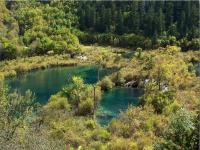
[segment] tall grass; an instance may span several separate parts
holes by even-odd
[[[44,69],[49,67],[60,66],[70,66],[77,65],[78,61],[79,60],[72,59],[67,55],[55,55],[53,56],[39,56],[23,58],[18,58],[14,60],[4,61],[0,62],[0,73],[3,74],[4,77],[9,77],[17,75],[19,73],[27,72],[33,70],[40,69]]]

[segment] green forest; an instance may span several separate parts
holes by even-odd
[[[28,0],[20,1],[0,0],[0,150],[114,150],[195,150],[199,149],[200,107],[200,16],[199,1],[155,1],[151,0],[125,1],[107,1],[41,0]]]

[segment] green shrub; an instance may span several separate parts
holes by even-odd
[[[93,113],[94,105],[93,106],[94,103],[92,99],[90,98],[89,98],[85,100],[81,100],[79,104],[78,105],[78,114],[81,115],[85,116],[86,115],[91,115]]]
[[[182,108],[177,111],[177,112],[172,114],[169,119],[169,123],[164,137],[165,141],[164,143],[161,143],[160,147],[162,147],[162,149],[195,149],[196,143],[197,142],[195,138],[197,138],[195,134],[195,130],[198,131],[198,128],[195,128],[195,124],[193,115],[188,111],[184,108]]]
[[[105,77],[100,83],[101,89],[104,90],[109,90],[113,88],[113,83],[109,77]]]
[[[97,141],[100,141],[105,142],[109,140],[110,138],[110,134],[107,130],[103,129],[97,129],[93,132],[92,137],[93,139]]]
[[[0,60],[9,59],[13,59],[17,57],[18,52],[17,48],[15,44],[11,43],[12,42],[4,38],[0,38]]]
[[[142,48],[138,47],[136,50],[137,54],[137,57],[140,58],[141,58],[142,54]]]
[[[117,139],[111,142],[109,146],[109,149],[112,150],[137,150],[137,144],[134,142],[128,139],[124,139],[120,138],[118,139]]]
[[[95,142],[91,142],[90,146],[90,150],[107,150],[106,145],[105,144],[100,142],[101,141],[93,141]]]
[[[44,111],[48,112],[46,113],[58,110],[69,110],[70,108],[70,104],[68,103],[68,99],[65,97],[63,97],[59,95],[52,95],[49,100],[48,104],[44,106]]]
[[[200,46],[200,38],[196,38],[192,39],[190,47],[190,49],[195,50],[199,50]]]
[[[123,76],[122,72],[119,71],[119,73],[118,71],[114,80],[115,84],[118,86],[120,86],[124,84],[125,82],[124,76]]]
[[[144,96],[141,97],[141,103],[142,105],[146,104],[148,105],[152,105],[157,113],[162,113],[165,107],[166,107],[170,104],[173,103],[174,99],[174,92],[170,91],[163,92],[161,91],[156,91],[149,93],[145,93]]]
[[[96,122],[93,120],[90,120],[86,121],[86,126],[87,128],[92,130],[96,128]]]

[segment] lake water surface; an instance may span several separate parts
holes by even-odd
[[[130,88],[115,88],[107,92],[104,92],[98,108],[96,113],[97,119],[98,122],[102,125],[107,125],[112,119],[117,117],[121,110],[122,111],[123,111],[127,109],[129,105],[132,105],[137,106],[139,101],[138,102],[139,97],[143,94],[143,90],[142,89]]]
[[[77,66],[75,67],[61,67],[51,68],[43,70],[39,70],[31,72],[6,80],[11,89],[12,90],[17,89],[19,92],[24,93],[29,89],[35,94],[37,102],[44,104],[48,102],[49,97],[53,94],[57,93],[64,86],[70,83],[71,76],[80,76],[84,79],[85,83],[92,84],[96,83],[98,79],[98,71],[97,67],[93,66]],[[102,125],[106,125],[114,118],[119,114],[120,110],[125,110],[130,104],[134,105],[138,105],[138,97],[142,95],[142,89],[122,88],[114,88],[113,90],[103,93],[102,98],[97,110],[97,121]],[[102,69],[99,74],[100,79],[104,77],[105,75],[109,75],[113,71],[109,70]]]
[[[93,66],[77,66],[75,67],[59,67],[51,68],[43,70],[39,70],[26,73],[22,75],[9,79],[6,81],[11,88],[11,90],[12,90],[16,89],[22,93],[24,93],[29,89],[34,93],[37,99],[37,103],[38,102],[43,104],[46,103],[51,95],[56,93],[57,92],[62,89],[63,86],[67,85],[71,81],[71,77],[74,76],[80,76],[84,79],[85,83],[92,84],[96,83],[98,78],[97,76],[98,72],[97,67]],[[110,73],[110,71],[104,69],[100,71],[99,76],[100,74],[100,79],[106,75]]]

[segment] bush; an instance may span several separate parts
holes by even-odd
[[[51,56],[54,55],[54,51],[52,50],[48,51],[47,54]]]
[[[113,83],[109,77],[105,77],[100,83],[101,89],[104,90],[109,90],[113,88]]]
[[[125,80],[122,72],[118,71],[120,72],[117,72],[116,77],[114,79],[115,84],[118,86],[120,86],[124,84],[125,82]]]
[[[86,32],[83,32],[79,30],[74,29],[73,32],[78,38],[80,41],[81,42],[87,44],[94,44],[96,42],[95,37],[95,36]]]
[[[93,120],[90,120],[86,121],[86,126],[87,128],[92,130],[96,128],[96,126],[97,126],[95,121]]]
[[[62,97],[59,95],[52,95],[49,100],[48,104],[44,106],[44,110],[46,113],[59,110],[69,110],[70,108],[70,104],[68,103],[68,99],[66,97]]]
[[[3,39],[0,39],[0,60],[7,59],[12,59],[16,58],[18,54],[17,47],[8,40],[6,39],[1,38]]]
[[[170,118],[169,120],[169,124],[165,134],[164,139],[167,140],[163,143],[161,143],[162,150],[163,149],[195,149],[196,141],[194,133],[195,130],[199,130],[196,128],[195,129],[194,119],[191,113],[185,109],[184,108],[180,108],[175,114],[173,113]]]
[[[196,39],[192,39],[190,47],[190,49],[195,50],[199,50],[200,46],[200,38],[194,38]]]
[[[109,144],[109,149],[112,150],[137,150],[138,148],[137,149],[137,144],[134,142],[128,139],[118,138],[120,139],[117,139],[111,142],[110,146]]]
[[[138,47],[136,50],[137,54],[135,55],[139,58],[141,58],[142,54],[142,48]]]
[[[93,113],[94,105],[94,103],[92,99],[91,98],[87,98],[89,99],[83,100],[82,99],[78,105],[78,115],[84,115],[82,116],[91,115]]]
[[[105,142],[109,140],[110,138],[110,134],[107,130],[103,129],[98,129],[94,131],[92,135],[92,138],[97,141],[100,141]]]
[[[144,49],[149,49],[152,47],[152,43],[151,39],[145,37],[141,35],[130,34],[118,35],[110,33],[91,33],[83,32],[78,30],[74,30],[73,33],[79,38],[80,42],[87,44],[92,44],[97,43],[101,44],[117,46],[126,47],[130,47],[134,48],[141,47]]]
[[[141,97],[141,104],[143,104],[152,105],[157,113],[162,113],[165,107],[166,108],[169,104],[173,103],[174,99],[174,92],[170,91],[163,92],[161,91],[156,91],[149,93],[145,93],[144,96]]]
[[[98,141],[93,141],[95,142],[91,142],[90,147],[90,149],[95,150],[106,150],[106,145],[105,144]]]
[[[136,48],[137,47],[141,47],[145,48],[144,45],[145,37],[139,35],[131,34],[125,34],[119,37],[119,45],[122,46],[128,47],[132,47]]]

